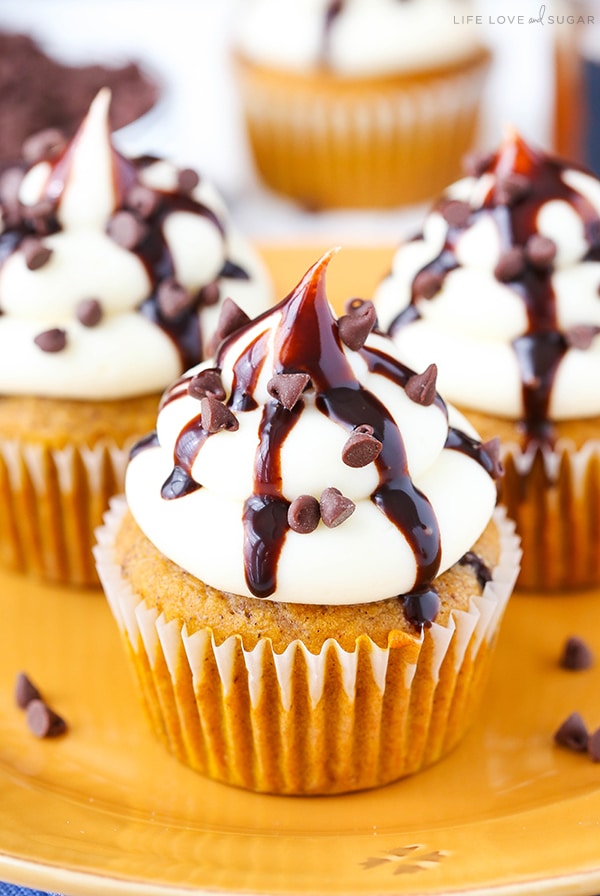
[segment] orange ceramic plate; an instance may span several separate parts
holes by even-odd
[[[600,894],[600,764],[553,745],[553,731],[572,710],[579,710],[592,730],[600,726],[600,590],[576,595],[512,597],[504,622],[484,708],[466,739],[448,758],[419,775],[375,791],[341,797],[303,798],[260,796],[209,782],[177,763],[150,736],[109,610],[101,594],[39,585],[15,575],[0,572],[0,879],[79,896],[181,896],[185,894],[340,894],[372,896],[379,894],[569,894]],[[13,704],[13,682],[19,670],[26,670],[70,725],[66,736],[38,741],[28,732],[22,711]],[[336,304],[349,295],[366,295],[391,258],[384,250],[345,249],[331,264],[330,280]],[[311,248],[265,252],[280,293],[289,289],[318,254]],[[599,659],[598,666],[584,672],[565,672],[557,663],[565,639],[570,633],[585,636]]]

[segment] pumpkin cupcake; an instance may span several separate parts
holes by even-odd
[[[474,161],[471,175],[449,187],[426,218],[421,234],[397,248],[391,271],[378,288],[375,298],[380,325],[390,333],[405,364],[421,366],[436,362],[441,393],[466,413],[483,437],[500,436],[503,465],[502,500],[522,539],[523,559],[519,585],[530,589],[563,589],[600,583],[600,299],[600,180],[575,164],[545,155],[511,131],[495,154]]]
[[[164,394],[155,431],[134,449],[126,477],[126,498],[114,502],[95,548],[99,572],[156,734],[181,761],[211,778],[257,791],[300,794],[338,793],[377,786],[418,771],[446,754],[463,737],[481,697],[500,621],[518,569],[518,541],[502,513],[495,513],[497,467],[493,445],[482,445],[469,425],[438,397],[433,368],[417,375],[398,361],[390,340],[371,331],[375,320],[373,304],[357,302],[337,320],[328,304],[324,288],[325,255],[279,305],[237,328],[221,343],[214,358],[190,370]]]
[[[23,164],[6,170],[0,179],[0,561],[9,568],[29,571],[51,581],[81,585],[98,584],[90,546],[111,494],[121,491],[129,446],[153,425],[158,398],[170,381],[202,358],[225,298],[232,297],[251,314],[268,306],[270,294],[266,276],[252,249],[236,234],[215,191],[195,173],[154,158],[127,159],[113,149],[108,122],[110,92],[100,91],[74,138],[67,143],[57,131],[44,131],[25,142]]]

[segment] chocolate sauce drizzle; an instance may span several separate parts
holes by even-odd
[[[250,326],[256,327],[257,334],[235,363],[233,384],[227,405],[237,413],[258,407],[253,393],[265,362],[270,325],[274,316],[279,318],[272,351],[276,360],[272,374],[307,373],[317,409],[350,433],[365,423],[373,428],[373,435],[383,443],[381,451],[374,461],[379,481],[370,499],[407,538],[418,566],[414,589],[410,595],[401,595],[408,618],[417,627],[431,623],[440,603],[430,586],[439,569],[441,555],[439,526],[427,497],[416,488],[410,476],[402,436],[389,412],[376,396],[358,382],[347,359],[335,319],[325,296],[324,275],[329,255],[312,267],[297,287],[282,302],[224,340],[217,353],[217,369],[221,369],[226,353]],[[274,398],[264,405],[259,429],[252,492],[245,501],[243,513],[245,574],[249,589],[256,597],[268,597],[276,589],[277,567],[289,525],[287,517],[290,503],[282,493],[281,453],[284,443],[303,413],[304,401],[301,396],[290,411]],[[165,499],[177,498],[200,486],[191,479],[191,466],[209,435],[203,430],[200,416],[187,425],[176,442],[173,472],[163,486],[162,494]],[[370,370],[404,387],[414,372],[374,347],[363,346],[359,352]],[[486,466],[486,456],[472,440],[452,428],[448,446],[467,453]],[[447,409],[438,395],[434,401],[445,415]]]
[[[543,205],[551,200],[561,200],[569,204],[582,220],[590,247],[583,262],[596,262],[600,260],[600,225],[597,212],[583,196],[568,186],[561,176],[567,168],[577,170],[577,166],[546,156],[531,149],[521,138],[514,136],[504,144],[486,165],[484,171],[495,176],[495,184],[489,190],[480,209],[473,209],[468,223],[457,226],[450,225],[441,254],[421,270],[439,278],[440,285],[451,270],[457,267],[455,251],[457,242],[465,229],[473,225],[480,216],[492,216],[500,236],[502,254],[515,247],[524,250],[529,238],[537,232],[537,217]],[[521,374],[524,415],[520,423],[525,444],[532,447],[554,443],[554,427],[549,418],[549,405],[557,369],[568,348],[567,338],[560,329],[557,317],[556,298],[552,285],[553,265],[537,266],[526,258],[526,254],[522,273],[506,285],[517,293],[524,303],[528,320],[528,331],[512,343]],[[505,204],[500,203],[495,186],[514,175],[524,179],[528,188],[522,195]],[[390,325],[391,334],[420,316],[416,308],[416,301],[423,298],[413,286],[412,302]],[[441,211],[446,200],[442,199],[435,208]]]

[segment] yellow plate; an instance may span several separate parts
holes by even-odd
[[[177,763],[150,737],[111,616],[102,594],[43,586],[9,573],[0,573],[0,879],[79,896],[180,896],[184,894],[365,894],[479,894],[591,894],[600,892],[600,764],[553,745],[553,731],[572,710],[580,711],[592,731],[600,725],[600,628],[596,623],[600,606],[600,590],[574,595],[512,597],[501,634],[485,705],[466,739],[448,758],[419,775],[378,790],[350,796],[315,798],[258,796],[205,780]],[[331,263],[330,284],[334,300],[367,293],[390,262],[391,251],[346,249]],[[25,669],[69,724],[69,732],[58,739],[38,740],[28,731],[23,713],[13,704],[13,682],[18,671]],[[311,247],[265,252],[281,294],[289,290],[318,253]],[[566,672],[557,663],[564,641],[569,634],[582,634],[599,658],[597,666],[585,672]]]

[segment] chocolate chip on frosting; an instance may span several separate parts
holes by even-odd
[[[372,427],[368,427],[372,432],[368,432],[365,427],[357,427],[347,440],[342,450],[342,461],[348,466],[354,468],[360,468],[365,466],[374,461],[379,455],[382,449],[382,442],[374,436],[372,431]]]
[[[495,480],[500,479],[504,473],[504,468],[501,459],[501,445],[499,437],[495,437],[481,444],[481,451],[484,452],[488,459],[491,467],[490,474]]]
[[[40,333],[34,338],[34,342],[43,352],[54,353],[62,351],[66,347],[67,341],[67,335],[65,330],[58,328],[53,328]]]
[[[158,285],[157,292],[157,304],[162,316],[168,320],[174,320],[190,309],[194,303],[193,298],[185,288],[173,278],[166,278]]]
[[[519,277],[523,272],[525,268],[525,254],[521,247],[513,246],[501,255],[496,265],[494,272],[497,279],[502,282],[509,282]]]
[[[75,311],[78,321],[84,326],[90,328],[94,327],[99,324],[103,316],[103,309],[100,301],[94,298],[88,298],[79,302]]]
[[[320,499],[320,511],[323,522],[328,528],[335,528],[349,518],[355,510],[355,505],[353,501],[344,496],[337,488],[331,487],[324,490]]]
[[[439,210],[443,217],[450,226],[455,227],[464,227],[467,223],[471,215],[471,208],[469,203],[455,199],[450,199],[439,205]]]
[[[231,298],[227,297],[223,302],[220,313],[215,333],[210,342],[209,347],[209,353],[214,352],[221,341],[246,324],[250,321],[249,317]]]
[[[578,712],[572,712],[565,720],[556,731],[554,735],[554,741],[559,745],[577,752],[585,752],[587,749],[589,736],[587,728],[583,719]]]
[[[41,698],[40,692],[30,679],[24,672],[20,672],[16,677],[14,693],[17,706],[24,710],[32,700]]]
[[[407,381],[405,388],[406,394],[412,401],[425,406],[429,406],[434,402],[436,395],[437,367],[435,364],[430,364],[423,373],[417,374],[413,374]]]
[[[110,237],[121,247],[130,250],[135,249],[142,241],[146,235],[147,231],[145,225],[132,212],[125,210],[118,210],[110,219],[107,226],[107,231]]]
[[[28,236],[23,239],[20,245],[20,248],[24,255],[27,268],[32,271],[37,270],[46,264],[52,255],[52,249],[45,245],[42,240],[34,236]]]
[[[368,336],[373,329],[376,323],[376,313],[374,305],[371,301],[366,300],[349,312],[339,318],[338,323],[340,337],[343,343],[349,348],[356,351],[362,348]]]
[[[33,165],[43,160],[48,160],[57,158],[64,150],[67,144],[66,138],[62,131],[55,128],[48,128],[37,132],[28,137],[24,142],[22,148],[22,156],[28,165]]]
[[[239,423],[232,411],[218,400],[210,396],[207,396],[201,399],[201,420],[203,429],[209,433],[213,433],[224,430],[235,431],[239,429]]]
[[[57,226],[54,218],[55,208],[55,203],[49,199],[43,199],[33,205],[23,206],[21,209],[23,220],[40,236],[46,235],[57,229]]]
[[[219,401],[224,400],[226,395],[219,370],[215,368],[209,368],[201,371],[192,377],[188,385],[188,394],[193,397],[199,399],[207,397],[211,397]]]
[[[209,306],[216,305],[220,298],[220,289],[218,281],[215,280],[203,286],[199,292],[199,301],[202,306]]]
[[[553,240],[540,234],[532,234],[525,245],[525,254],[528,260],[533,267],[544,270],[551,267],[556,256],[557,248]]]
[[[52,709],[42,699],[34,699],[28,705],[26,711],[27,724],[31,732],[37,737],[41,738],[58,736],[62,734],[66,731],[67,727],[65,720]]]
[[[288,510],[287,518],[289,526],[292,530],[301,534],[308,534],[316,529],[320,520],[320,507],[317,499],[309,495],[301,495],[292,501]]]
[[[157,208],[159,198],[156,192],[150,188],[140,183],[135,183],[127,192],[125,198],[125,205],[143,219],[149,218]]]
[[[198,173],[194,169],[188,168],[183,168],[178,173],[178,190],[184,193],[190,193],[199,184],[200,180]]]
[[[563,333],[568,346],[578,350],[584,351],[590,348],[595,337],[600,331],[600,326],[583,325],[575,325]]]
[[[344,307],[345,313],[352,313],[359,310],[366,300],[362,299],[358,297],[354,297],[347,300]]]
[[[592,667],[594,662],[594,657],[590,648],[582,638],[575,636],[570,636],[565,642],[559,661],[559,665],[563,668],[572,671],[579,671],[586,670]]]
[[[288,410],[292,410],[303,392],[310,382],[310,377],[305,373],[281,373],[272,377],[267,384],[267,390],[269,394],[276,399]]]
[[[413,283],[413,290],[415,297],[420,298],[431,299],[439,292],[444,280],[443,274],[435,272],[431,270],[426,269],[419,272],[415,277]]]
[[[495,187],[494,194],[496,202],[502,205],[512,206],[530,194],[532,187],[531,181],[527,177],[516,172],[511,172],[506,175],[498,178]]]

